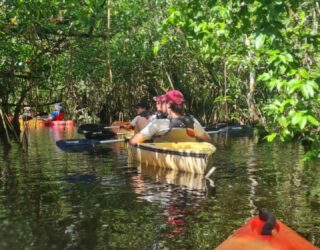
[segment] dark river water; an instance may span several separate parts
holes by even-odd
[[[216,135],[212,135],[212,142],[217,148],[212,164],[216,169],[208,179],[193,175],[143,167],[127,163],[127,149],[124,143],[105,144],[92,153],[64,153],[54,145],[57,139],[82,137],[74,130],[43,128],[29,131],[30,146],[25,153],[15,144],[9,150],[0,143],[0,249],[213,249],[256,213],[258,208],[266,208],[282,221],[314,244],[320,246],[320,162],[303,163],[303,149],[298,144],[263,143],[258,145],[253,137]]]

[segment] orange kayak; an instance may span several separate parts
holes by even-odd
[[[270,217],[267,216],[267,220],[261,216],[256,216],[251,219],[226,240],[219,245],[215,250],[313,250],[320,249],[313,245],[308,241],[280,221],[274,218],[274,223],[270,223]]]
[[[132,129],[127,129],[122,127],[127,126],[131,125],[130,124],[130,122],[120,121],[116,121],[112,123],[111,126],[112,131],[118,134],[118,138],[131,138],[134,134],[134,130]]]
[[[124,127],[123,129],[123,126],[127,126],[131,124],[130,123],[129,121],[115,121],[111,124],[112,130],[113,132],[117,133],[127,131]]]

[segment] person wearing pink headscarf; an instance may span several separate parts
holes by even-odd
[[[176,136],[176,142],[183,141],[191,141],[200,140],[210,142],[211,140],[209,135],[203,128],[199,122],[192,116],[188,115],[184,115],[184,106],[185,100],[183,94],[178,90],[169,90],[165,95],[164,100],[166,112],[168,115],[168,117],[164,119],[156,119],[151,122],[131,139],[130,143],[134,145],[148,140],[156,140],[161,138],[164,139],[172,131],[179,129],[187,132],[183,138]],[[175,141],[175,137],[170,136],[170,141]]]

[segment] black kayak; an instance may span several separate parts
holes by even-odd
[[[78,127],[78,133],[83,134],[87,132],[96,132],[103,131],[105,129],[105,125],[99,124],[83,124]]]
[[[98,141],[94,140],[80,139],[71,139],[69,140],[60,140],[56,142],[56,145],[62,150],[66,152],[75,152],[90,151],[95,148],[96,145]]]
[[[106,140],[110,139],[115,138],[117,134],[110,130],[105,129],[101,131],[93,131],[85,132],[84,134],[86,139],[104,140]]]

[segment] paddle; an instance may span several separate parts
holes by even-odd
[[[95,124],[91,123],[93,124],[83,124],[78,127],[78,133],[83,134],[86,132],[95,132],[106,131],[110,131],[110,129],[115,128],[121,128],[121,126],[107,126],[100,124]]]
[[[209,134],[216,134],[225,133],[226,131],[219,129],[221,130],[211,131],[205,131]]]
[[[62,151],[69,152],[75,152],[90,151],[94,149],[97,145],[101,144],[105,144],[118,142],[122,142],[126,141],[126,139],[122,139],[104,140],[84,139],[68,139],[66,140],[60,140],[56,142],[56,144]]]
[[[235,126],[231,127],[232,126],[228,127],[229,126],[225,127],[224,127],[214,131],[205,131],[209,134],[216,134],[223,133],[234,132],[243,130],[243,127],[239,126]]]
[[[127,139],[115,139],[107,140],[87,139],[67,139],[65,140],[60,140],[56,142],[56,145],[62,150],[66,152],[73,152],[90,151],[94,149],[97,145],[102,144],[106,144],[118,142],[124,142],[129,140]],[[216,134],[225,132],[224,130],[220,129],[221,130],[213,131],[207,131],[208,134]]]

